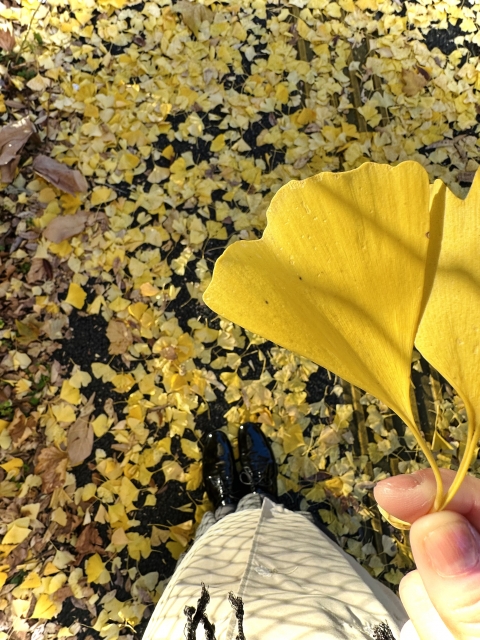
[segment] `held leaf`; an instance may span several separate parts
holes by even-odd
[[[457,199],[440,180],[429,186],[428,174],[419,163],[405,162],[394,167],[367,163],[352,171],[337,174],[323,173],[300,182],[290,182],[275,195],[267,213],[268,224],[261,240],[232,244],[216,263],[212,280],[204,296],[205,303],[219,314],[261,336],[306,357],[382,400],[409,425],[434,473],[438,487],[433,512],[445,507],[466,475],[480,436],[480,423],[474,409],[480,405],[480,263],[477,258],[480,222],[480,181],[478,175],[465,202]],[[442,479],[432,453],[415,423],[410,402],[410,364],[414,341],[420,352],[449,380],[465,402],[469,423],[468,442],[458,475],[448,493],[444,497]],[[409,526],[381,510],[387,520],[401,529]]]
[[[410,367],[414,338],[432,279],[425,278],[431,225],[429,209],[429,185],[427,172],[416,162],[406,162],[394,167],[367,163],[352,171],[341,173],[323,173],[300,182],[292,181],[280,189],[273,199],[267,214],[268,225],[261,240],[235,243],[228,248],[216,263],[212,280],[204,295],[204,302],[217,313],[257,334],[310,359],[377,397],[394,410],[410,426],[415,428],[410,401]]]
[[[479,256],[480,240],[480,175],[478,171],[466,200],[460,200],[438,180],[432,185],[431,198],[444,208],[444,227],[441,249],[432,290],[415,339],[415,345],[422,355],[433,365],[458,393],[464,402],[468,420],[468,434],[467,443],[460,466],[454,481],[441,504],[436,502],[435,510],[445,507],[455,494],[464,478],[475,455],[480,434],[480,422],[478,412],[480,405],[480,264]]]

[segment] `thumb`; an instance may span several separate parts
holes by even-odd
[[[454,638],[461,640],[480,639],[480,535],[465,517],[457,512],[445,511],[424,515],[413,523],[410,533],[410,542],[416,565],[428,597]],[[401,597],[408,591],[408,583],[401,587]],[[416,611],[408,611],[414,625]]]

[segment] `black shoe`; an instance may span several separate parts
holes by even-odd
[[[218,430],[211,433],[207,436],[203,454],[203,480],[207,494],[215,510],[220,506],[232,504],[236,504],[245,492],[243,491],[235,465],[233,451],[227,436],[224,432]]]
[[[277,467],[273,453],[269,443],[258,424],[252,423],[245,423],[239,427],[238,440],[240,459],[243,469],[240,475],[241,482],[248,485],[251,491],[276,499],[278,497],[277,482]]]

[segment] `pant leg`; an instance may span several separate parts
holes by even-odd
[[[203,516],[201,521],[196,531],[194,538],[186,550],[182,553],[177,562],[175,569],[179,566],[185,555],[194,543],[212,526],[217,522],[231,513],[261,508],[263,503],[264,496],[254,492],[248,494],[241,498],[237,505],[227,505],[218,507],[216,511],[212,512],[206,512]],[[314,524],[316,523],[312,515],[308,512],[302,511],[297,512]],[[328,530],[328,535],[333,536]]]

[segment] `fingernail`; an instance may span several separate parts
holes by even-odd
[[[407,474],[409,475],[402,475],[396,476],[380,481],[377,486],[381,486],[382,490],[385,494],[391,493],[397,495],[401,491],[407,491],[415,488],[420,485],[420,481],[413,475]]]
[[[440,577],[452,577],[457,576],[472,570],[478,564],[479,556],[477,542],[468,523],[452,523],[443,525],[424,537],[424,547],[433,567]]]

